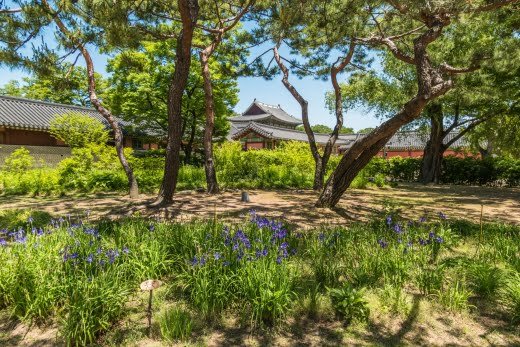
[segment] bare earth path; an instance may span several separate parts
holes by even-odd
[[[94,217],[102,217],[115,218],[122,215],[131,215],[137,212],[146,215],[155,215],[162,218],[181,220],[196,218],[213,218],[216,213],[219,218],[236,219],[254,209],[258,212],[273,217],[282,217],[293,224],[306,228],[322,224],[343,224],[359,220],[364,220],[374,213],[382,210],[384,204],[390,204],[399,208],[406,217],[417,218],[425,214],[435,214],[441,211],[450,217],[462,218],[478,221],[480,217],[481,203],[484,207],[484,220],[499,220],[520,225],[520,189],[514,188],[444,186],[425,186],[417,184],[403,184],[396,188],[349,190],[335,210],[317,209],[313,206],[318,193],[306,190],[265,191],[257,190],[249,191],[251,203],[240,203],[240,191],[228,191],[215,196],[193,191],[180,192],[174,204],[166,209],[150,210],[146,208],[146,204],[153,201],[154,195],[141,195],[138,200],[131,200],[125,196],[114,194],[75,196],[50,198],[46,197],[0,197],[0,205],[1,209],[26,208],[46,211],[54,215],[83,214],[89,209]]]

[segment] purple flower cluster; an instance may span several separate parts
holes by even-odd
[[[208,237],[207,235],[204,240],[210,244],[222,242],[227,249],[226,251],[218,252],[214,250],[209,250],[193,257],[192,259],[186,262],[192,266],[199,266],[206,265],[208,260],[223,264],[225,267],[235,260],[239,262],[243,260],[250,261],[255,261],[270,255],[276,256],[277,262],[280,263],[291,255],[296,254],[296,249],[291,249],[287,240],[289,234],[287,230],[281,222],[269,219],[258,215],[253,209],[250,213],[251,218],[249,222],[257,228],[270,231],[270,235],[262,240],[260,237],[252,238],[242,229],[238,229],[232,234],[228,226],[224,226],[220,238]]]
[[[63,262],[70,262],[74,265],[79,265],[82,261],[88,264],[98,264],[99,266],[103,266],[107,264],[113,264],[123,254],[129,254],[130,250],[126,247],[124,247],[120,250],[116,249],[108,249],[104,250],[99,246],[95,252],[88,253],[88,254],[84,256],[80,256],[79,252],[70,246],[66,246],[60,253],[62,257]]]

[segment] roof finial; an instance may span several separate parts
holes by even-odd
[[[277,108],[281,108],[280,104],[276,105],[279,107]]]
[[[255,97],[253,102],[256,102],[256,98]]]

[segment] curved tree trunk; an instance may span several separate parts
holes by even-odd
[[[440,69],[433,67],[426,50],[427,46],[441,35],[443,27],[449,22],[445,19],[435,18],[428,30],[414,40],[414,53],[413,57],[402,53],[389,38],[383,39],[383,43],[391,46],[391,51],[397,58],[415,66],[417,72],[418,94],[407,102],[399,112],[364,137],[355,142],[352,146],[343,156],[337,167],[328,180],[316,203],[316,207],[334,207],[356,176],[383,147],[390,138],[404,125],[419,117],[425,106],[431,101],[447,92],[454,84],[451,80],[444,80]]]
[[[90,54],[83,43],[79,42],[70,32],[69,30],[54,11],[52,9],[46,0],[43,0],[42,3],[47,11],[53,14],[53,19],[56,24],[63,35],[69,39],[80,51],[85,61],[86,65],[88,81],[88,87],[89,97],[92,104],[96,109],[106,120],[112,129],[114,138],[116,151],[120,162],[124,170],[128,180],[130,198],[137,198],[139,194],[138,191],[138,183],[131,167],[128,162],[124,153],[123,133],[118,123],[110,111],[103,106],[96,93],[96,85],[94,65]]]
[[[181,109],[183,93],[187,83],[191,61],[191,51],[193,34],[198,17],[198,12],[199,8],[197,0],[178,0],[179,11],[182,19],[182,30],[177,40],[175,69],[169,88],[167,109],[168,111],[168,135],[164,173],[161,187],[157,199],[153,205],[167,204],[173,202],[173,196],[175,192],[180,164],[180,152],[182,132],[181,126],[182,118]]]
[[[211,76],[209,68],[209,55],[207,50],[202,50],[199,55],[201,64],[202,74],[204,82],[205,102],[206,119],[203,142],[204,146],[205,161],[204,163],[207,186],[207,192],[210,194],[217,194],[219,191],[214,162],[213,149],[213,138],[215,119],[213,88],[211,82]]]

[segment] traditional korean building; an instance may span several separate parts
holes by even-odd
[[[242,142],[243,150],[256,149],[274,149],[281,141],[299,141],[308,142],[308,138],[305,132],[296,129],[297,126],[303,124],[301,120],[294,117],[282,109],[280,105],[275,106],[260,102],[255,99],[245,112],[238,116],[231,118],[231,129],[228,139]],[[404,157],[421,157],[429,135],[416,132],[399,132],[390,139],[379,155],[385,157],[399,156]],[[332,153],[340,153],[345,151],[358,139],[364,136],[364,134],[340,134]],[[463,136],[458,140],[446,151],[444,155],[459,155],[468,145]],[[328,140],[330,134],[323,134],[315,133],[315,138],[318,146],[324,146]],[[449,133],[445,141],[451,140],[456,133]]]
[[[50,124],[52,119],[57,116],[69,113],[79,113],[97,119],[108,127],[106,120],[95,110],[91,108],[47,102],[8,96],[0,96],[0,162],[14,150],[23,146],[29,150],[36,157],[52,164],[71,154],[67,145],[50,134]],[[128,133],[131,124],[116,117],[123,130],[125,147],[131,147],[135,149],[148,149],[157,145],[146,143],[145,139]]]

